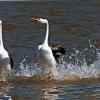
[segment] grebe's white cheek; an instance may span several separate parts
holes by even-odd
[[[47,23],[47,20],[45,19],[40,18],[39,21],[39,22],[43,23]]]

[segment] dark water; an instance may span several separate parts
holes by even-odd
[[[100,9],[99,7],[100,1],[98,0],[74,0],[58,1],[30,1],[0,2],[0,18],[3,22],[3,38],[5,47],[14,59],[14,71],[18,70],[13,74],[18,77],[13,79],[14,82],[0,83],[0,95],[6,95],[11,96],[12,100],[68,100],[99,100],[100,98],[100,42],[100,17],[99,13]],[[66,56],[62,59],[60,61],[57,68],[58,74],[60,79],[66,77],[70,74],[77,76],[81,80],[69,83],[68,81],[61,82],[57,81],[58,82],[48,81],[34,81],[34,78],[23,79],[25,75],[27,77],[34,76],[39,70],[37,70],[35,65],[36,63],[36,47],[43,41],[45,34],[45,25],[37,23],[32,23],[30,19],[32,16],[36,17],[47,18],[49,22],[50,26],[50,31],[49,44],[59,43],[64,46],[68,49]],[[92,78],[98,78],[96,79],[90,79]],[[85,78],[84,80],[80,78]],[[31,66],[31,71],[30,69]]]

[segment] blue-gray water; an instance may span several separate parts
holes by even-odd
[[[0,83],[0,95],[5,95],[11,96],[12,100],[69,100],[100,100],[100,21],[99,8],[100,0],[68,0],[64,1],[57,0],[59,1],[30,1],[0,2],[0,18],[3,22],[3,35],[4,45],[8,52],[10,53],[14,60],[14,73],[13,71],[14,76],[11,82],[5,83]],[[48,80],[41,81],[36,79],[37,75],[41,75],[40,68],[37,64],[36,59],[36,49],[37,45],[41,44],[44,38],[45,34],[45,25],[37,23],[33,23],[30,19],[32,16],[42,18],[47,18],[50,25],[50,29],[49,44],[59,43],[65,47],[66,47],[68,51],[66,55],[62,58],[61,58],[59,63],[55,71],[56,73],[54,81],[46,81]],[[75,80],[78,78],[80,80]],[[71,81],[74,80],[75,82]]]

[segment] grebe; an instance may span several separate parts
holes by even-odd
[[[47,19],[39,18],[30,18],[34,21],[38,21],[38,22],[46,24],[46,35],[43,43],[41,44],[43,45],[39,45],[37,51],[37,55],[38,63],[46,70],[50,73],[52,73],[54,67],[55,69],[56,65],[56,61],[53,55],[52,49],[51,48],[48,44],[49,29],[49,24]]]
[[[5,49],[3,45],[2,32],[2,22],[0,19],[0,81],[2,81],[2,78],[5,82],[6,80],[6,76],[7,78],[9,74],[10,76],[11,72],[11,67],[10,63],[11,61],[8,53]]]

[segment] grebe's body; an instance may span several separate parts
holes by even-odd
[[[39,63],[43,68],[47,68],[51,69],[56,67],[56,62],[51,49],[48,45],[49,44],[43,44],[39,46],[38,45],[37,55]]]
[[[7,51],[5,49],[3,45],[2,34],[2,22],[0,19],[0,81],[4,80],[5,82],[6,78],[7,76],[8,78],[8,74],[9,76],[11,72],[11,68],[9,55]]]
[[[41,66],[43,68],[49,72],[50,73],[52,73],[53,70],[56,66],[56,61],[53,55],[51,48],[48,44],[49,29],[49,24],[47,19],[37,18],[39,19],[34,18],[30,18],[34,21],[38,21],[38,22],[46,24],[46,36],[44,41],[43,44],[38,46],[37,53],[37,58],[38,62]]]

